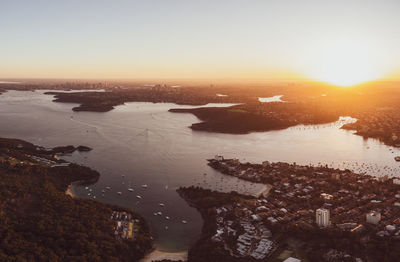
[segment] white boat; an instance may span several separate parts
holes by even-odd
[[[171,218],[168,216],[164,217],[168,220]]]
[[[93,196],[93,199],[96,199],[96,196]]]
[[[128,191],[133,192],[134,191],[131,185],[131,181],[129,181]]]
[[[158,213],[156,214],[161,216],[162,214],[162,212],[156,212]]]
[[[182,220],[182,223],[185,224],[188,222],[186,220]]]
[[[159,202],[159,206],[164,207],[165,205],[166,204],[160,203]]]
[[[122,192],[118,191],[120,192],[117,192],[117,194],[122,195]]]
[[[109,186],[107,186],[106,189],[109,190],[112,188]]]
[[[103,193],[105,193],[105,190],[100,191]]]
[[[143,188],[147,188],[148,187],[147,184],[143,184],[142,187]]]
[[[84,188],[87,190],[90,188],[86,187]]]
[[[165,226],[165,229],[168,230],[168,226]]]
[[[139,195],[135,196],[139,199],[141,199],[143,198]]]

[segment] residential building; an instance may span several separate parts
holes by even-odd
[[[220,155],[215,155],[215,160],[218,161],[223,161],[224,159],[224,157]]]
[[[368,223],[375,224],[375,225],[379,223],[381,219],[381,213],[374,211],[371,212],[366,215],[366,222]]]
[[[301,260],[291,257],[288,258],[282,262],[301,262]]]
[[[320,208],[316,210],[316,222],[319,227],[328,227],[330,224],[330,213],[328,209]]]

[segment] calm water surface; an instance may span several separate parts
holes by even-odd
[[[74,112],[70,109],[76,104],[52,103],[53,96],[43,95],[44,91],[28,92],[10,91],[0,96],[0,136],[23,139],[42,146],[75,145],[86,145],[95,149],[88,153],[75,153],[66,159],[92,167],[101,173],[100,181],[90,187],[97,200],[104,202],[131,208],[145,217],[150,224],[158,249],[166,251],[177,251],[186,250],[199,236],[202,223],[199,213],[178,196],[175,190],[181,186],[195,185],[227,192],[234,190],[243,193],[252,194],[264,189],[262,185],[246,182],[220,174],[207,166],[206,159],[211,158],[217,153],[229,158],[236,157],[243,161],[260,162],[265,160],[274,161],[296,162],[302,164],[327,164],[333,167],[348,168],[358,172],[365,172],[377,176],[386,175],[393,176],[399,174],[399,164],[392,159],[400,153],[398,149],[386,146],[373,139],[365,140],[349,131],[339,129],[343,123],[355,120],[350,118],[344,118],[332,124],[312,126],[298,126],[279,131],[253,133],[245,135],[231,135],[192,131],[188,126],[199,120],[191,114],[180,114],[167,112],[171,108],[188,108],[174,104],[128,103],[106,113],[84,112]],[[74,192],[81,197],[88,197],[88,190],[79,186],[74,188]],[[112,187],[102,196],[102,191],[107,186]],[[155,216],[154,212],[163,212],[163,216]],[[130,184],[134,192],[127,191]],[[187,220],[188,224],[183,224],[181,220]],[[142,188],[143,183],[147,185],[147,189]],[[123,195],[116,194],[119,190]],[[161,208],[160,203],[166,204]],[[165,216],[171,217],[168,221]]]

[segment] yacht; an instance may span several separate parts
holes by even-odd
[[[131,185],[131,181],[129,181],[128,191],[133,192],[134,191]]]

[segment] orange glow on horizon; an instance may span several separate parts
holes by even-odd
[[[324,41],[315,43],[311,52],[310,58],[311,62],[305,66],[304,74],[312,79],[333,85],[343,87],[349,87],[384,78],[388,75],[390,66],[386,58],[388,54],[384,52],[380,46],[373,42],[366,39],[349,36],[345,37],[331,36],[331,39],[324,39]]]

